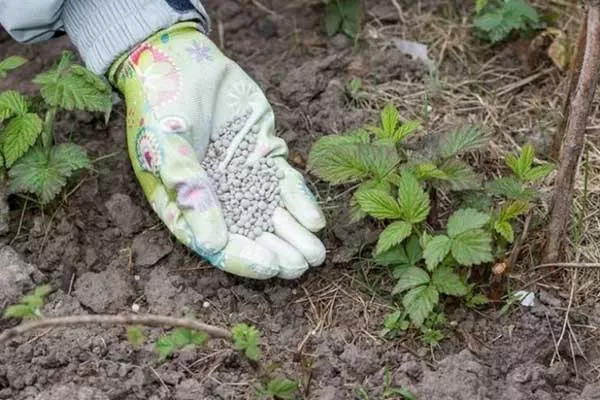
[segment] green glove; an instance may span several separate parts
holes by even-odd
[[[302,176],[286,162],[288,149],[284,141],[275,136],[275,121],[273,111],[261,89],[239,66],[223,55],[210,39],[200,32],[194,23],[184,22],[158,33],[116,61],[109,72],[109,78],[124,96],[127,110],[127,141],[134,172],[154,210],[172,233],[182,242],[216,267],[233,274],[256,279],[265,279],[276,276],[286,279],[298,278],[311,266],[322,265],[326,252],[322,242],[313,234],[325,227],[325,218]]]

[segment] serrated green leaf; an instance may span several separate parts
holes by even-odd
[[[40,298],[44,298],[46,296],[52,291],[52,287],[49,285],[41,285],[35,289],[33,295]]]
[[[408,259],[409,264],[412,266],[416,265],[416,263],[422,259],[423,253],[419,238],[416,234],[411,235],[404,243],[404,245]]]
[[[325,17],[325,29],[328,36],[332,36],[337,33],[341,25],[343,17],[337,8],[334,3],[329,3],[326,10]]]
[[[34,113],[27,113],[25,114],[16,116],[10,119],[4,128],[3,133],[2,146],[2,150],[5,160],[6,166],[10,167],[34,144],[42,130],[42,122],[38,115]]]
[[[91,167],[91,163],[84,148],[78,145],[70,143],[56,145],[52,149],[50,159],[50,165],[58,171],[62,175],[67,178],[71,176],[73,172],[82,169]]]
[[[39,310],[43,305],[43,300],[41,297],[33,295],[27,295],[23,297],[21,302],[29,307],[33,310]]]
[[[383,252],[388,250],[395,245],[402,243],[407,237],[409,237],[412,231],[412,225],[404,221],[396,221],[387,226],[385,230],[380,233],[378,241],[376,247],[376,254],[380,254]]]
[[[406,221],[412,224],[424,221],[429,213],[430,209],[430,199],[421,186],[419,182],[411,172],[404,170],[401,174],[400,180],[398,183],[398,203],[400,207],[402,218]]]
[[[525,201],[513,201],[503,206],[500,211],[498,219],[501,221],[509,221],[527,212],[529,208],[529,202]]]
[[[164,360],[174,352],[176,351],[176,347],[170,337],[164,336],[157,340],[155,344],[155,348],[159,355],[159,360]]]
[[[493,261],[493,258],[491,248],[491,235],[487,232],[480,229],[465,232],[453,238],[452,237],[451,251],[453,258],[460,264],[466,266],[470,266]]]
[[[64,185],[66,185],[66,179],[55,168],[49,168],[48,162],[49,156],[45,150],[34,148],[23,157],[17,161],[9,171],[9,187],[12,193],[32,193],[37,195],[41,199],[42,203],[46,203],[52,200]]]
[[[487,143],[487,139],[485,131],[482,130],[475,127],[461,127],[461,128],[453,131],[441,138],[439,145],[439,153],[442,158],[450,158],[468,151],[477,149],[483,146]]]
[[[405,291],[430,282],[430,277],[428,273],[422,269],[417,267],[408,267],[403,273],[400,277],[393,290],[392,293],[394,295],[401,293]]]
[[[458,296],[465,296],[468,292],[468,288],[462,281],[456,272],[452,270],[452,268],[446,266],[442,266],[434,270],[431,280],[433,284],[439,292],[447,295]]]
[[[533,198],[536,192],[524,187],[520,181],[514,177],[503,177],[487,183],[486,190],[491,194],[492,194],[516,200],[529,200]]]
[[[358,145],[348,145],[344,146],[340,146],[326,153],[322,153],[317,157],[312,157],[310,167],[313,173],[320,178],[332,184],[340,184],[352,182],[369,177],[369,171],[368,166],[364,165],[360,156]]]
[[[0,62],[0,77],[4,78],[7,76],[7,72],[18,68],[26,63],[28,61],[24,58],[19,56],[9,56]]]
[[[356,194],[356,200],[364,212],[376,218],[383,219],[396,219],[400,218],[402,214],[399,205],[392,196],[377,189],[369,189]]]
[[[433,285],[429,285],[427,286],[421,286],[414,288],[407,292],[403,299],[403,305],[408,312],[413,323],[418,327],[420,327],[439,301],[439,293]]]
[[[435,164],[431,163],[423,163],[417,164],[414,168],[414,172],[415,176],[419,181],[424,180],[432,179],[447,180],[448,178],[444,172],[439,169]]]
[[[392,103],[388,103],[381,113],[380,117],[381,119],[381,129],[379,132],[380,138],[392,138],[393,135],[400,120],[398,111],[396,107]]]
[[[360,145],[358,151],[359,162],[366,167],[371,176],[378,180],[384,180],[389,173],[391,173],[400,162],[400,158],[396,148],[391,142],[380,141],[382,142],[375,142],[370,145]]]
[[[532,29],[536,29],[540,27],[540,17],[536,10],[524,0],[505,0],[494,7],[486,7],[485,13],[479,13],[473,21],[476,29],[482,34],[484,38],[494,43],[499,42],[507,38],[514,30],[521,31]]]
[[[295,393],[299,386],[297,382],[290,380],[286,378],[274,378],[268,382],[267,387],[267,391],[274,396],[279,399],[286,400],[295,398]]]
[[[482,178],[472,168],[472,167],[462,161],[454,159],[448,159],[439,168],[446,176],[450,189],[454,191],[475,190],[481,188]]]
[[[260,358],[260,336],[258,331],[255,327],[244,324],[237,324],[232,329],[232,338],[234,343],[234,347],[238,350],[242,350],[249,359],[256,361]]]
[[[500,220],[495,222],[494,223],[494,230],[507,240],[510,243],[512,243],[514,239],[514,231],[511,224],[509,222]]]
[[[487,297],[485,295],[481,294],[476,294],[469,299],[469,304],[475,306],[487,304],[489,301]]]
[[[429,234],[429,233],[425,231],[425,233],[424,231],[419,239],[420,241],[420,245],[422,249],[425,249],[429,243],[433,238],[433,236]]]
[[[41,86],[40,92],[45,101],[50,105],[60,107],[64,109],[71,110],[75,109],[79,110],[108,112],[112,106],[112,91],[105,81],[98,76],[82,66],[73,63],[73,55],[69,52],[64,52],[62,57],[57,66],[49,71],[37,75],[33,81]]]
[[[141,346],[145,341],[146,340],[145,336],[141,327],[136,326],[134,327],[128,327],[127,330],[127,338],[128,342],[137,347]]]
[[[180,348],[185,346],[191,343],[191,331],[186,328],[177,328],[171,332],[169,336],[172,342],[176,348]]]
[[[4,318],[27,318],[35,316],[34,311],[28,306],[24,304],[18,304],[12,305],[7,307],[3,315]]]
[[[189,345],[202,345],[208,340],[208,336],[206,333],[186,328],[176,328],[170,333],[164,336],[158,340],[155,346],[161,359],[164,359],[174,352]]]
[[[532,167],[535,155],[534,147],[529,143],[522,147],[520,156],[517,162],[515,174],[520,177],[524,177],[525,173]]]
[[[409,261],[405,249],[404,245],[397,245],[386,251],[381,252],[380,254],[376,254],[376,258],[375,260],[377,264],[382,266],[401,265],[406,265]]]
[[[398,127],[392,135],[392,139],[394,143],[399,143],[405,138],[420,128],[421,126],[420,122],[416,121],[405,121],[402,125]]]
[[[426,263],[427,269],[432,272],[444,259],[450,251],[452,243],[451,239],[447,236],[443,235],[438,235],[429,240],[425,246],[423,253]]]
[[[488,3],[488,0],[475,0],[475,11],[476,13],[480,13]]]
[[[490,218],[489,214],[473,209],[459,209],[452,214],[448,221],[447,228],[448,235],[453,238],[465,232],[475,229],[481,228],[489,222]]]
[[[79,146],[72,144],[62,144],[52,148],[49,153],[44,150],[39,148],[35,148],[31,150],[23,157],[15,163],[9,172],[10,181],[9,186],[12,192],[32,193],[37,195],[42,203],[45,204],[53,200],[60,191],[67,184],[67,179],[77,170],[89,167],[90,163],[83,149]]]
[[[473,208],[477,210],[486,212],[490,210],[492,206],[492,199],[488,194],[483,191],[474,191],[470,192],[463,192],[463,194],[460,198],[460,207],[465,208]]]
[[[554,170],[555,166],[552,164],[546,164],[537,166],[530,169],[523,174],[522,178],[527,181],[536,181],[544,179],[547,176]]]
[[[351,222],[357,222],[364,218],[367,214],[361,210],[359,205],[356,199],[357,194],[362,192],[366,190],[379,190],[385,193],[389,194],[393,191],[390,183],[385,181],[378,181],[370,179],[360,184],[357,190],[354,192],[350,201],[350,208]]]
[[[27,113],[28,109],[26,101],[24,97],[19,93],[13,90],[11,90],[0,93],[0,122],[10,117],[22,115]]]
[[[507,18],[512,19],[519,20],[525,19],[529,21],[534,23],[538,23],[540,18],[537,10],[526,1],[524,0],[507,0],[504,7],[504,11],[507,16]]]

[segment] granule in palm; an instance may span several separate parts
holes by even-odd
[[[255,125],[239,144],[231,159],[230,163],[224,171],[218,169],[219,164],[223,161],[226,156],[227,148],[235,137],[235,132],[239,131],[247,118],[246,114],[244,118],[238,119],[227,125],[221,130],[219,138],[209,145],[206,158],[202,163],[214,186],[224,214],[225,221],[230,232],[240,234],[253,239],[259,236],[264,232],[273,232],[272,215],[280,202],[279,187],[279,180],[284,177],[283,172],[277,169],[272,159],[261,159],[253,165],[246,165],[249,154],[254,151],[259,129]]]

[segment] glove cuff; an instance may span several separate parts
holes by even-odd
[[[82,58],[87,68],[99,75],[103,75],[117,58],[158,31],[167,28],[177,22],[189,20],[198,20],[205,34],[210,30],[210,22],[207,14],[199,0],[80,0],[66,0],[62,16],[66,31]]]

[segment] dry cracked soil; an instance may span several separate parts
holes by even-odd
[[[41,283],[50,283],[54,289],[43,311],[46,316],[130,312],[134,304],[143,312],[180,316],[193,314],[202,321],[227,327],[239,322],[255,324],[263,335],[263,363],[275,366],[275,372],[303,383],[299,398],[322,400],[355,399],[358,386],[364,388],[373,400],[382,398],[385,371],[389,371],[393,386],[408,388],[420,400],[600,400],[600,385],[591,383],[570,356],[585,357],[586,347],[572,352],[567,342],[556,350],[554,338],[560,333],[565,299],[544,291],[535,307],[517,309],[501,317],[496,309],[474,312],[449,308],[447,338],[440,347],[430,349],[411,337],[386,340],[378,336],[387,309],[384,300],[365,290],[362,261],[355,255],[377,237],[377,226],[347,224],[347,210],[340,206],[348,197],[307,177],[325,204],[330,226],[322,235],[329,253],[327,263],[298,280],[257,282],[236,278],[209,267],[171,237],[150,211],[132,173],[125,148],[123,104],[118,103],[107,126],[100,116],[72,113],[61,115],[58,129],[60,141],[74,135],[96,161],[94,171],[82,177],[64,202],[44,213],[19,198],[11,198],[10,230],[0,238],[0,310]],[[279,131],[291,148],[291,162],[303,172],[310,145],[321,135],[353,128],[378,117],[375,110],[349,106],[342,88],[351,68],[356,74],[357,64],[366,83],[420,81],[427,74],[421,65],[398,53],[369,42],[356,45],[342,36],[324,37],[320,10],[309,7],[291,8],[280,2],[264,2],[271,13],[251,2],[208,0],[207,5],[215,21],[215,40],[262,85],[276,112]],[[202,347],[182,350],[165,361],[159,361],[151,343],[136,349],[127,342],[125,329],[89,326],[38,331],[0,347],[0,400],[138,400],[255,399],[253,387],[260,379],[255,366],[218,339]],[[31,60],[21,71],[2,82],[3,88],[15,86],[31,94],[31,77],[53,64],[63,49],[72,48],[67,38],[29,46],[17,45],[3,32],[0,44],[0,57],[19,54]],[[367,1],[368,15],[396,15],[391,1]],[[434,12],[441,2],[428,1],[418,6]],[[153,340],[164,331],[156,329],[144,331]],[[16,325],[14,321],[0,321],[0,330]],[[383,23],[397,24],[393,17]]]

